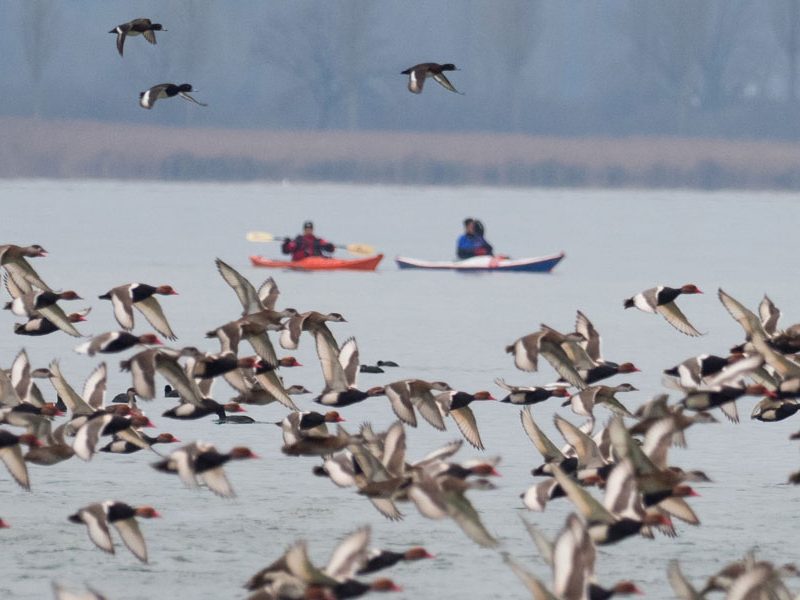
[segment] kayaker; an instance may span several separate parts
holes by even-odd
[[[281,249],[283,253],[292,255],[292,261],[298,261],[310,256],[328,256],[333,253],[335,248],[333,244],[323,239],[314,236],[314,227],[312,221],[306,221],[303,225],[303,233],[292,240],[287,235]]]
[[[484,238],[484,228],[481,222],[472,218],[466,218],[464,222],[465,233],[457,240],[457,255],[459,259],[464,259],[476,256],[493,256],[493,248]]]

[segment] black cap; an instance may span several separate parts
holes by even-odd
[[[303,225],[303,229],[309,228],[313,229],[314,226],[312,221],[305,221]]]

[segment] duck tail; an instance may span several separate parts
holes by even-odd
[[[634,300],[633,298],[629,298],[624,300],[624,308],[626,309],[635,307]]]

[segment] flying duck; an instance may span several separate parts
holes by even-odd
[[[177,96],[204,107],[209,105],[200,102],[193,98],[189,93],[195,91],[191,85],[187,83],[180,84],[168,83],[164,83],[153,86],[145,91],[140,93],[139,99],[139,103],[142,108],[151,109],[158,99],[169,98]]]
[[[153,508],[149,506],[133,507],[123,502],[109,500],[104,502],[90,504],[80,509],[67,519],[73,523],[86,525],[90,539],[97,547],[106,552],[114,554],[114,547],[108,525],[113,525],[128,548],[140,561],[146,563],[148,559],[145,541],[135,517],[150,518],[160,517],[159,513]]]
[[[461,94],[450,82],[444,74],[444,71],[453,71],[458,70],[453,63],[442,64],[434,63],[421,63],[403,71],[400,73],[409,76],[408,88],[411,93],[419,94],[422,92],[424,83],[426,78],[431,77],[446,89],[457,94]]]
[[[674,301],[680,294],[702,294],[701,290],[694,284],[686,284],[679,288],[674,288],[663,286],[659,286],[645,290],[624,301],[624,308],[636,308],[644,312],[661,314],[674,328],[688,336],[698,336],[702,335],[688,320]]]
[[[166,31],[160,23],[153,23],[149,18],[137,18],[126,23],[120,24],[108,32],[117,35],[116,40],[116,45],[120,56],[123,56],[123,50],[126,37],[129,36],[143,35],[144,39],[151,44],[157,44],[154,31]]]

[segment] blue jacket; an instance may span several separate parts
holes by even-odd
[[[476,234],[471,235],[465,233],[458,238],[457,245],[457,255],[459,259],[463,259],[483,255],[493,255],[493,248],[483,237]]]

